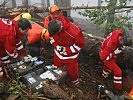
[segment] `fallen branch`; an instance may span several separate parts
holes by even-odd
[[[46,100],[52,100],[50,99],[45,97],[33,96],[29,98],[31,99],[35,99]]]
[[[80,70],[82,73],[82,75],[86,75],[84,76],[90,79],[92,83],[99,84],[103,84],[103,83],[95,78],[94,78],[84,71],[80,69]]]
[[[87,36],[91,39],[95,39],[101,41],[105,40],[104,39],[104,38],[97,36],[87,33],[83,32],[83,35],[86,36]]]

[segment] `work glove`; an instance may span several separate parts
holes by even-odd
[[[98,85],[98,92],[103,93],[105,92],[105,86],[101,85]]]
[[[25,62],[30,62],[32,58],[30,55],[28,55],[24,57],[23,60]]]
[[[123,51],[119,48],[118,48],[113,52],[116,54],[118,54],[122,52]]]

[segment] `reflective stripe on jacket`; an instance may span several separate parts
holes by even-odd
[[[79,51],[80,51],[82,47],[84,47],[85,44],[85,40],[82,34],[82,32],[78,26],[73,23],[69,22],[64,24],[69,24],[64,26],[69,26],[68,25],[70,26],[66,28],[67,27],[64,27],[62,31],[60,33],[56,34],[52,37],[50,39],[50,43],[54,46],[55,50],[54,50],[57,56],[61,59],[73,59],[78,57]],[[56,46],[61,46],[65,48],[66,52],[67,53],[63,54],[56,49]]]
[[[115,56],[115,55],[114,51],[119,47],[122,45],[120,41],[119,40],[119,36],[123,36],[123,32],[120,30],[115,30],[111,33],[110,33],[108,37],[104,40],[100,49],[100,59],[103,60],[107,60]]]
[[[18,58],[19,56],[20,51],[22,54],[21,50],[22,52],[23,50],[24,49],[22,44],[21,39],[23,39],[23,34],[21,33],[20,32],[16,21],[13,21],[6,19],[1,18],[0,21],[0,27],[1,25],[0,30],[0,55],[1,61],[5,62],[3,63],[8,63],[9,61],[9,57]]]

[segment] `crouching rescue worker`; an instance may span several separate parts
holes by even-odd
[[[102,76],[105,78],[107,78],[110,72],[113,71],[114,77],[113,76],[114,80],[113,79],[114,87],[114,91],[117,95],[118,92],[118,94],[120,93],[121,95],[122,91],[122,71],[118,65],[116,63],[116,58],[119,54],[122,51],[118,49],[122,47],[122,39],[124,35],[123,31],[121,30],[115,30],[113,31],[106,37],[101,46],[100,51],[100,59],[104,64]]]
[[[37,56],[36,57],[40,56],[40,50],[42,51],[44,51],[44,49],[41,50],[41,46],[42,48],[43,46],[42,44],[46,45],[46,43],[43,43],[40,41],[42,40],[46,42],[49,40],[49,33],[48,35],[46,31],[45,33],[46,28],[44,28],[38,24],[32,21],[31,22],[32,17],[30,13],[21,13],[21,14],[15,17],[14,20],[16,20],[16,21],[22,18],[25,18],[29,20],[32,25],[33,28],[31,29],[26,33],[25,32],[24,38],[22,42],[25,48],[26,48],[27,54],[29,54],[33,57]],[[42,35],[44,36],[41,36]]]
[[[28,31],[31,27],[31,25],[29,21],[27,19],[23,18],[19,19],[18,21],[10,20],[2,18],[0,18],[0,27],[1,25],[0,30],[0,59],[1,63],[0,68],[0,80],[4,79],[3,75],[4,77],[3,67],[4,65],[9,63],[10,62],[10,58],[19,59],[21,58],[22,52],[23,54],[25,50],[24,50],[21,40],[23,39],[24,35],[24,33]]]
[[[22,13],[20,14],[13,19],[16,21],[22,18],[26,18],[27,19],[31,22],[32,17],[30,13]],[[22,41],[24,48],[26,48],[27,40],[27,33],[24,34],[24,39]]]
[[[58,67],[63,67],[65,66],[68,76],[72,83],[76,85],[79,85],[79,78],[78,65],[78,61],[79,51],[80,51],[83,46],[84,48],[85,42],[85,40],[82,34],[82,32],[79,28],[79,27],[75,25],[75,24],[68,21],[64,27],[63,23],[64,25],[63,21],[55,20],[51,20],[48,26],[48,30],[50,35],[50,42],[54,47],[54,65]],[[66,26],[68,27],[65,27]]]
[[[49,50],[53,50],[54,49],[49,49],[53,47],[49,42],[50,39],[49,34],[47,29],[38,24],[34,22],[32,22],[32,29],[29,30],[28,33],[27,37],[29,45],[28,47],[29,51],[29,53],[31,56],[44,56],[46,58],[50,58],[52,55],[53,53]],[[49,46],[44,46],[48,48],[44,48],[43,49],[44,45],[48,45]],[[47,49],[47,53],[46,51]],[[41,51],[41,55],[40,54]]]

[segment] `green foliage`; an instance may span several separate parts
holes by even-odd
[[[12,80],[9,85],[9,87],[8,91],[13,94],[22,96],[23,95],[22,90],[24,87],[25,89],[25,85],[23,84],[18,80]]]
[[[0,86],[4,86],[4,83],[0,82]]]
[[[97,25],[97,27],[98,27],[104,32],[111,32],[112,30],[119,29],[125,30],[128,29],[130,30],[132,27],[131,17],[129,17],[128,13],[131,11],[127,11],[127,13],[125,10],[126,15],[125,13],[124,17],[120,12],[122,11],[120,11],[119,7],[122,6],[125,6],[128,2],[128,1],[130,2],[131,0],[119,0],[119,2],[116,1],[118,0],[104,0],[100,3],[102,3],[106,2],[107,3],[107,7],[105,8],[99,7],[98,9],[90,10],[86,10],[83,12],[79,12],[79,14],[89,18],[92,22],[95,22],[93,23]],[[118,12],[119,12],[119,14],[117,14]],[[120,6],[118,7],[116,6]]]

